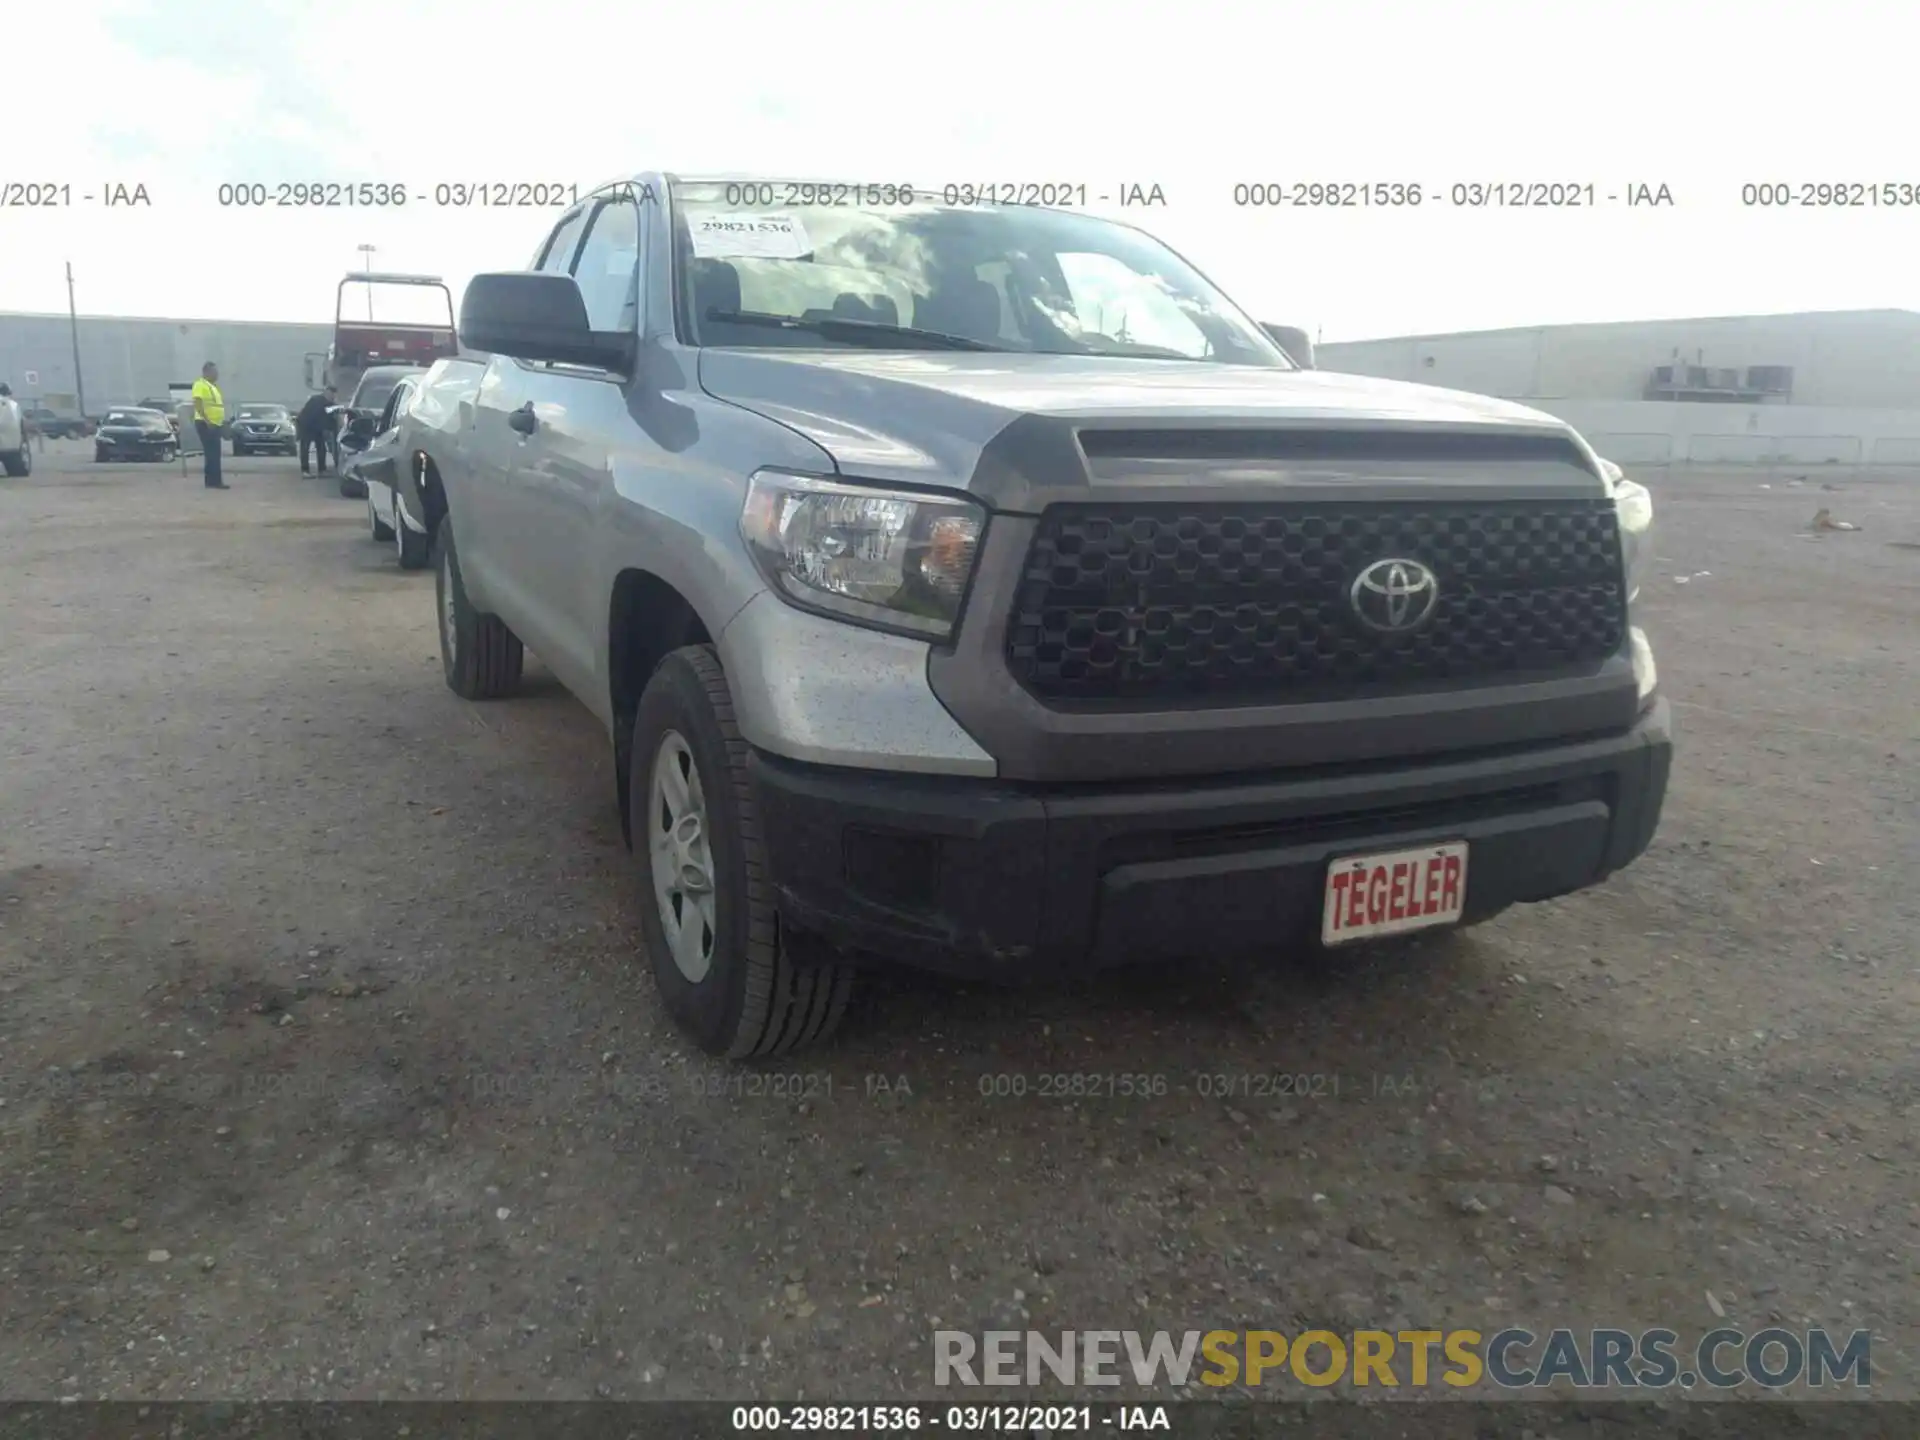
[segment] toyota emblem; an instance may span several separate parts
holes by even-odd
[[[1350,588],[1350,603],[1360,620],[1375,631],[1398,633],[1414,630],[1431,617],[1439,599],[1439,585],[1434,572],[1418,560],[1395,558],[1376,561],[1361,571]]]

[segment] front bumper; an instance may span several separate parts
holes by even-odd
[[[1597,884],[1644,852],[1658,824],[1673,751],[1668,706],[1659,700],[1625,734],[1432,763],[1362,766],[1224,780],[1050,787],[821,767],[754,752],[751,761],[782,921],[865,958],[971,977],[1020,980],[1147,960],[1242,953],[1305,945],[1317,937],[1326,868],[1334,858],[1462,838],[1470,843],[1465,921],[1516,903],[1548,899]]]
[[[161,459],[178,448],[178,437],[170,434],[137,440],[95,437],[96,452],[108,459]]]

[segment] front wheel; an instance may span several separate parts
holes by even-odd
[[[435,565],[441,651],[445,681],[455,693],[471,701],[503,698],[517,687],[524,665],[524,646],[498,615],[477,611],[466,593],[449,523],[443,521],[437,529]]]
[[[646,891],[641,902],[643,935],[659,993],[676,1023],[706,1052],[737,1059],[780,1055],[828,1039],[845,1015],[854,982],[851,968],[829,957],[802,965],[781,938],[757,808],[747,767],[748,748],[737,727],[727,680],[711,646],[675,650],[659,665],[641,698],[633,728],[628,800]]]
[[[399,565],[403,570],[419,570],[425,568],[431,561],[432,538],[411,529],[405,522],[405,516],[397,516],[392,529],[395,536]]]
[[[18,451],[0,453],[0,467],[9,478],[23,478],[31,473],[32,461],[30,448],[24,440],[21,447]]]
[[[380,517],[375,501],[369,488],[367,499],[367,507],[371,536],[374,541],[383,543],[394,540],[394,528]]]

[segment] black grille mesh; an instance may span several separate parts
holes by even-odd
[[[1038,697],[1072,701],[1154,700],[1202,697],[1291,700],[1589,667],[1620,649],[1626,620],[1619,540],[1610,500],[1226,505],[1053,506],[1042,516],[1008,624],[1008,662],[1015,677]],[[1427,622],[1411,634],[1385,635],[1360,623],[1348,596],[1360,571],[1389,557],[1419,561],[1436,573],[1440,598]]]

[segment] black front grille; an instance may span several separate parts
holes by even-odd
[[[1620,548],[1611,500],[1503,501],[1499,502],[1222,504],[1052,507],[1042,517],[1008,622],[1008,663],[1015,677],[1036,696],[1064,702],[1218,698],[1295,701],[1590,668],[1621,648],[1626,620]],[[1437,577],[1438,601],[1422,625],[1406,633],[1384,633],[1363,623],[1349,596],[1358,574],[1383,559],[1417,560]]]

